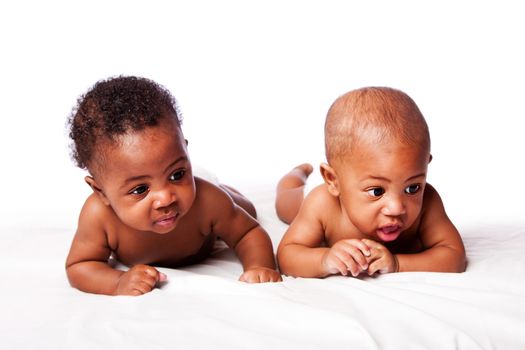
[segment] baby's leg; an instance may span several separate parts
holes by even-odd
[[[278,217],[285,223],[290,224],[297,214],[304,198],[304,189],[308,176],[312,173],[313,169],[312,164],[304,163],[292,169],[292,170],[282,177],[277,186],[276,199],[275,206]]]
[[[253,204],[243,195],[237,190],[229,186],[222,184],[218,185],[228,193],[233,200],[237,205],[241,207],[249,214],[254,218],[257,218],[256,210]]]

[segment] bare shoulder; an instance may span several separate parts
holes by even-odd
[[[460,240],[459,233],[454,225],[446,213],[443,203],[439,194],[433,186],[427,184],[425,190],[423,201],[423,206],[419,231],[422,242],[425,247],[430,247],[441,243],[442,242],[455,242],[454,244],[460,246]]]
[[[257,221],[244,210],[236,204],[226,191],[216,185],[196,177],[195,180],[197,193],[194,205],[195,206],[193,214],[199,220],[203,223],[209,226],[212,232],[223,239],[230,247],[235,247],[238,241],[249,231],[259,225]]]
[[[301,231],[306,230],[312,230],[321,233],[328,224],[340,210],[340,206],[337,198],[331,195],[328,191],[326,184],[321,184],[310,191],[306,196],[301,206],[298,214],[291,224],[292,232],[295,228],[299,228]]]
[[[236,206],[231,197],[222,189],[218,186],[195,176],[196,192],[196,196],[194,206],[194,210],[198,212],[199,216],[215,222],[222,217],[229,215],[232,215],[236,208]]]
[[[86,221],[90,222],[92,225],[96,225],[109,222],[114,220],[116,216],[112,209],[108,206],[104,204],[100,198],[93,192],[86,200],[81,210],[79,219],[79,223]]]
[[[326,228],[333,214],[337,209],[338,203],[333,203],[337,200],[328,191],[325,184],[321,184],[310,191],[306,196],[301,206],[297,215],[290,224],[281,241],[279,247],[279,251],[289,244],[298,244],[310,247],[319,247],[325,240]]]
[[[423,214],[430,214],[431,212],[440,211],[438,212],[444,211],[444,208],[442,200],[439,194],[435,188],[431,185],[427,183],[425,187],[425,190],[423,198]]]
[[[100,244],[104,243],[104,244],[112,246],[116,245],[116,235],[112,234],[118,231],[117,227],[120,225],[120,221],[112,209],[103,203],[101,199],[94,192],[86,200],[82,208],[79,219],[76,236],[76,239],[83,240],[88,240],[94,243]]]
[[[234,203],[229,195],[221,188],[215,184],[212,183],[198,177],[195,177],[196,193],[196,199],[204,205],[212,206],[212,207],[216,206],[215,203],[220,203],[229,206],[233,206]]]
[[[328,189],[326,184],[321,184],[312,189],[306,196],[300,211],[304,212],[309,216],[313,215],[318,218],[327,217],[336,212],[340,211],[340,205],[338,199],[329,193]]]
[[[111,230],[107,228],[116,225],[117,218],[113,211],[100,200],[97,195],[93,193],[86,200],[80,214],[77,229],[67,259],[67,266],[83,261],[90,260],[106,261],[109,256],[112,249],[116,244],[116,236],[107,233]]]

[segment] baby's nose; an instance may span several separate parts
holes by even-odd
[[[389,216],[398,216],[402,215],[406,213],[406,207],[403,201],[400,197],[401,196],[396,196],[394,197],[388,198],[385,205],[382,210],[383,214]]]
[[[153,205],[155,209],[166,207],[170,205],[177,200],[176,199],[175,193],[170,190],[170,189],[166,188],[158,191],[155,194],[155,198],[153,204]]]

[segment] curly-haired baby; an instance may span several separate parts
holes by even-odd
[[[94,192],[87,199],[81,211],[78,226],[66,263],[67,276],[72,286],[86,292],[113,295],[140,295],[150,291],[167,277],[152,266],[176,267],[199,262],[210,254],[217,236],[234,249],[245,270],[239,280],[247,282],[261,282],[280,281],[282,276],[276,271],[271,240],[256,220],[255,208],[244,196],[231,187],[213,184],[194,175],[181,125],[180,114],[175,100],[168,90],[151,80],[137,77],[117,77],[97,82],[79,101],[68,121],[72,142],[72,155],[78,166],[90,172],[84,179]],[[125,271],[110,266],[109,262],[111,255],[130,268]]]

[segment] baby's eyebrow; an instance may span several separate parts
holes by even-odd
[[[383,181],[390,183],[391,181],[390,179],[380,176],[368,175],[367,178],[368,179]],[[412,176],[405,180],[405,182],[408,182],[413,180],[417,178],[426,176],[426,174],[427,173],[423,172]]]
[[[188,159],[188,157],[186,156],[182,156],[178,158],[175,161],[168,165],[164,171],[164,173],[165,173],[176,164],[183,161],[187,161]]]
[[[391,182],[391,180],[384,177],[371,175],[369,175],[365,178],[367,179],[378,180],[380,181]]]
[[[121,189],[125,188],[129,183],[136,181],[150,179],[151,177],[152,176],[144,175],[137,175],[139,176],[135,176],[125,179],[121,187]]]
[[[426,175],[426,173],[425,172],[412,176],[405,181],[408,182],[417,178],[421,177],[425,177]]]

